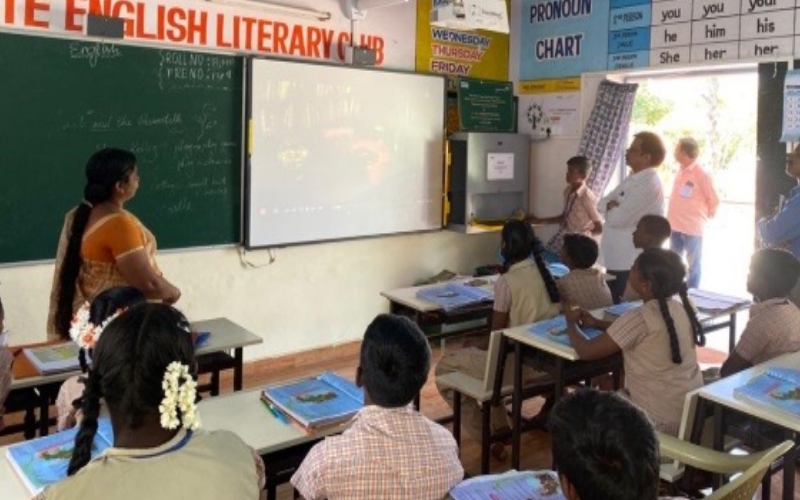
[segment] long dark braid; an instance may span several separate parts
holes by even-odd
[[[74,450],[68,466],[68,476],[74,475],[90,461],[94,438],[98,428],[98,419],[100,411],[100,401],[102,397],[102,393],[100,375],[91,370],[85,380],[85,387],[82,399],[82,405],[83,417],[80,428],[76,436]]]
[[[115,148],[107,148],[98,151],[91,156],[87,163],[85,173],[87,181],[84,190],[84,202],[79,204],[74,213],[72,223],[67,232],[68,241],[61,267],[58,272],[56,309],[54,318],[56,331],[64,339],[69,339],[69,329],[74,311],[73,306],[76,289],[76,282],[81,268],[82,260],[80,253],[82,241],[93,205],[107,201],[113,197],[114,188],[118,182],[126,182],[136,165],[136,156],[131,152]]]
[[[533,236],[533,241],[531,247],[531,252],[544,282],[548,295],[552,303],[559,303],[561,299],[556,283],[545,263],[543,257],[544,247],[538,237]]]
[[[110,414],[115,421],[133,431],[139,428],[145,415],[159,413],[158,407],[164,396],[162,382],[168,365],[174,361],[191,367],[195,366],[194,347],[189,330],[189,323],[180,312],[168,305],[143,303],[132,307],[107,325],[94,349],[93,365],[86,383],[84,417],[70,464],[70,475],[81,469],[90,460],[92,441],[96,433],[100,396],[104,398]]]
[[[541,275],[551,301],[557,304],[560,300],[560,296],[554,280],[546,266],[542,257],[544,250],[542,243],[536,236],[530,224],[520,220],[510,220],[505,223],[501,234],[503,245],[501,250],[504,260],[504,272],[508,271],[511,266],[528,258],[532,255]]]
[[[672,363],[678,364],[682,364],[682,357],[680,351],[680,347],[673,319],[669,311],[666,298],[662,296],[658,296],[657,299],[662,317],[666,324],[668,333]]]
[[[696,312],[688,296],[688,291],[686,283],[684,281],[679,289],[679,293],[685,311],[690,320],[693,330],[693,336],[695,345],[700,346],[705,346],[706,342],[705,334],[702,325],[697,317]]]
[[[676,364],[682,364],[682,359],[679,342],[673,319],[669,311],[667,300],[677,294],[683,291],[682,300],[686,289],[684,281],[686,269],[677,253],[659,248],[652,248],[644,250],[634,264],[641,279],[650,283],[652,294],[658,302],[660,311],[666,325],[672,361]],[[697,329],[694,323],[697,320],[693,313],[689,315],[695,335],[695,342],[700,339],[704,342],[701,329],[698,337]],[[686,308],[686,301],[683,308]]]

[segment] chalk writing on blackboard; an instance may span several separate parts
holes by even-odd
[[[170,51],[162,50],[160,54],[160,60],[158,73],[159,81],[159,88],[163,90],[194,89],[198,88],[228,90],[234,79],[234,65],[229,58],[219,57],[206,54],[201,54],[177,51]]]
[[[69,55],[70,59],[87,61],[90,67],[95,68],[100,60],[116,59],[122,57],[122,52],[116,45],[101,42],[91,43],[72,42],[69,47]]]

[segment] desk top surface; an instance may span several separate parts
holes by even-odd
[[[735,397],[734,390],[771,367],[784,367],[796,369],[800,369],[800,352],[783,355],[707,385],[695,391],[698,396],[715,403],[797,432],[800,432],[800,417],[794,417],[788,413],[774,409],[768,405],[763,405]]]
[[[541,336],[532,334],[530,331],[531,324],[526,324],[504,330],[504,335],[515,341],[554,355],[570,361],[576,361],[580,359],[573,347],[558,342]],[[749,308],[751,304],[742,304],[734,308],[722,311],[698,312],[698,319],[703,322],[730,315]],[[612,320],[617,317],[606,314],[605,308],[589,311],[592,315],[598,318],[603,318],[607,320]]]
[[[314,433],[305,432],[298,424],[283,424],[269,412],[260,400],[261,389],[252,389],[202,400],[198,406],[203,430],[212,430],[227,429],[237,434],[250,446],[262,455],[278,451],[334,434],[342,432],[349,424],[344,424],[325,428]],[[11,466],[6,456],[7,447],[0,447],[0,498],[7,500],[29,499],[31,496],[21,480]]]
[[[249,445],[262,455],[278,451],[330,435],[342,432],[347,426],[346,424],[324,428],[310,434],[295,423],[285,424],[276,418],[261,401],[261,389],[251,389],[217,397],[205,399],[198,405],[203,428],[208,430],[227,429],[236,433]]]
[[[264,339],[227,318],[212,318],[191,323],[193,330],[211,332],[207,342],[196,350],[198,355],[223,351],[262,343]],[[19,389],[27,387],[35,387],[55,383],[62,382],[71,376],[80,373],[79,371],[69,371],[12,380],[11,389]]]
[[[487,284],[480,286],[487,289],[493,290],[494,283],[499,275],[490,275],[492,276],[470,277],[465,277],[438,283],[428,285],[414,286],[385,291],[380,293],[390,301],[398,303],[422,313],[442,310],[441,306],[417,296],[418,291],[425,288],[441,287],[448,283],[455,283],[462,284],[477,279],[486,280]]]

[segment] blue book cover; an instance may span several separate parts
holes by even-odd
[[[800,417],[800,371],[788,368],[774,367],[755,377],[741,387],[734,389],[734,396],[779,409]]]
[[[68,465],[74,448],[75,437],[78,431],[78,427],[10,446],[6,450],[7,459],[33,495],[37,495],[47,486],[66,478]],[[98,431],[95,438],[91,456],[96,457],[113,444],[113,433],[109,418],[100,418],[98,422]]]
[[[478,476],[466,480],[453,487],[449,494],[454,500],[565,500],[557,475],[552,471],[512,471],[501,474]]]
[[[567,266],[561,263],[557,262],[558,263],[551,263],[545,264],[552,277],[556,279],[566,276],[570,270]]]
[[[348,420],[358,412],[364,406],[363,391],[352,382],[331,372],[324,372],[318,376],[313,378],[276,386],[267,387],[263,392],[263,396],[304,426],[312,429]]]
[[[534,335],[554,341],[567,346],[571,346],[567,330],[567,324],[564,315],[535,323],[529,328],[529,332]],[[585,327],[580,327],[586,338],[592,339],[603,333],[600,329]]]
[[[623,302],[606,308],[605,312],[611,315],[620,316],[629,311],[641,307],[643,303],[640,299],[639,301]]]
[[[420,289],[417,293],[418,297],[436,304],[446,310],[458,308],[483,302],[492,301],[494,297],[493,290],[484,287],[474,286],[458,283],[448,283],[442,286],[427,287]]]

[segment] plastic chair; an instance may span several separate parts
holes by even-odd
[[[792,441],[787,440],[767,450],[747,455],[733,455],[723,452],[713,450],[661,433],[657,433],[662,457],[668,457],[687,465],[714,473],[728,475],[742,473],[729,482],[705,498],[712,500],[731,499],[743,499],[751,500],[765,474],[772,463],[779,459],[795,445]]]
[[[481,474],[487,474],[489,470],[489,451],[492,440],[490,425],[491,412],[490,412],[498,364],[500,357],[502,330],[491,331],[483,379],[474,378],[461,372],[454,372],[441,375],[436,378],[437,383],[454,391],[453,410],[453,436],[460,448],[461,402],[462,394],[477,401],[481,406],[482,413],[481,432]],[[533,381],[534,387],[526,387],[524,394],[526,398],[552,390],[552,383],[544,383],[540,385]],[[513,390],[513,384],[503,385],[501,392],[501,397],[510,396]]]

